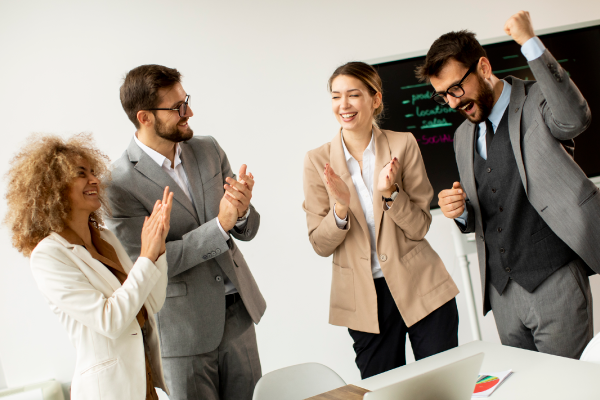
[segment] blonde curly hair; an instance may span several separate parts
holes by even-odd
[[[98,189],[98,197],[102,205],[100,209],[90,214],[89,221],[100,230],[103,223],[102,215],[109,211],[104,189],[110,177],[109,158],[94,146],[92,135],[88,133],[81,133],[65,139],[55,135],[32,134],[26,141],[26,145],[10,160],[11,168],[7,174],[8,186],[6,196],[8,208],[4,221],[12,233],[12,245],[27,258],[37,244],[52,232],[62,232],[71,210],[69,199],[70,186],[77,174],[78,160],[82,158],[88,161],[95,175],[100,181]]]

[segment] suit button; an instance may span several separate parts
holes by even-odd
[[[502,228],[499,227],[497,230],[498,232],[502,232]]]
[[[217,253],[214,251],[212,253],[211,251],[211,256],[214,256],[212,257],[216,256]]]
[[[511,272],[511,268],[508,267],[504,269],[508,272]]]
[[[216,254],[220,254],[221,252],[221,250],[220,249],[216,249]]]
[[[492,193],[496,193],[496,189],[494,188],[491,189]]]
[[[383,254],[380,255],[380,260],[384,262],[387,260],[387,255]]]
[[[503,207],[499,207],[499,211],[502,212],[503,212]]]
[[[215,279],[217,282],[221,282],[222,278],[221,276],[217,275],[215,278]]]
[[[505,249],[504,248],[500,248],[500,253],[505,253]]]
[[[248,235],[251,235],[252,233],[252,229],[248,229],[247,231]]]
[[[491,173],[492,169],[491,168],[487,168],[487,172],[490,173]]]
[[[208,256],[204,255],[201,257],[205,260],[208,258],[206,257]]]
[[[485,236],[481,235],[480,236],[481,241],[484,241],[484,237]]]

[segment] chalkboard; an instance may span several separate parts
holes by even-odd
[[[453,182],[460,180],[453,148],[454,132],[464,120],[463,116],[447,106],[441,106],[429,99],[433,90],[431,85],[418,82],[414,74],[416,67],[424,62],[425,56],[417,57],[372,65],[378,70],[383,82],[384,117],[380,128],[396,131],[412,132],[419,144],[429,179],[435,192],[430,208],[437,208],[439,190],[450,188]],[[600,110],[600,25],[543,35],[539,36],[546,47],[569,74],[587,100],[593,115]],[[484,45],[495,75],[501,79],[510,75],[526,80],[535,79],[517,43],[513,41]],[[597,113],[587,130],[575,139],[575,160],[589,178],[600,175],[600,119]]]

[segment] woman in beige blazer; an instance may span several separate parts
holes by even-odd
[[[167,391],[163,376],[158,335],[153,315],[162,307],[166,296],[167,274],[165,238],[168,231],[172,194],[165,189],[163,200],[158,200],[151,216],[139,221],[142,245],[140,256],[134,265],[115,235],[102,227],[101,207],[104,203],[104,186],[99,178],[107,174],[106,157],[92,147],[90,135],[78,135],[66,141],[53,135],[32,139],[12,161],[7,194],[8,208],[6,223],[11,227],[13,245],[26,256],[30,256],[30,264],[35,280],[51,309],[60,319],[77,351],[77,358],[71,388],[71,400],[125,399],[129,400],[158,399],[154,386]]]
[[[431,223],[429,207],[433,194],[416,140],[411,133],[379,130],[376,120],[383,110],[381,80],[374,68],[364,63],[352,62],[339,67],[330,78],[329,87],[332,97],[332,108],[341,128],[331,142],[307,153],[304,164],[304,190],[309,239],[316,253],[324,257],[333,256],[333,267],[330,306],[330,324],[348,327],[354,342],[356,361],[363,379],[405,364],[405,338],[408,333],[417,360],[457,346],[458,313],[455,300],[458,290],[439,256],[424,238]]]

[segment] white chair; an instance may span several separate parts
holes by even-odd
[[[585,361],[600,364],[600,332],[590,341],[584,350],[580,358],[581,361]]]
[[[288,367],[273,371],[263,376],[258,382],[254,390],[253,396],[253,400],[301,400],[347,385],[339,375],[329,368],[319,363],[305,363]]]

